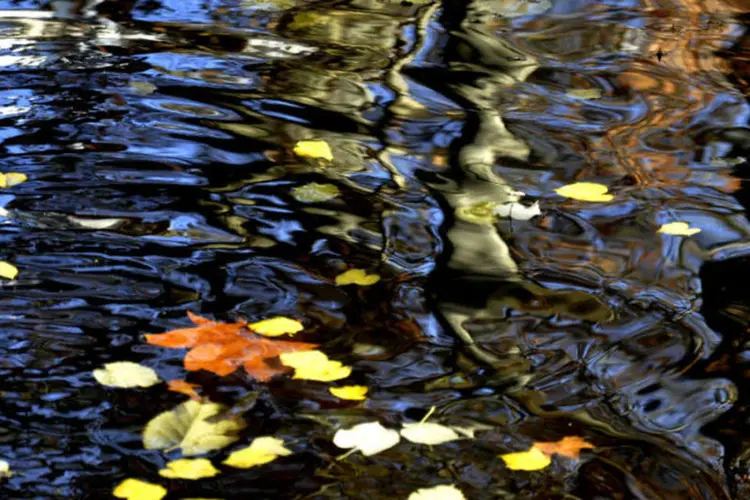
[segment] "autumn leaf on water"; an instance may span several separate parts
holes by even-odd
[[[19,272],[17,268],[11,264],[0,260],[0,277],[6,278],[11,280],[15,279]]]
[[[196,327],[175,330],[160,334],[145,335],[147,342],[164,347],[177,348],[192,348],[185,357],[184,366],[188,371],[206,370],[221,376],[229,375],[242,366],[248,375],[263,383],[275,375],[287,372],[290,369],[280,364],[271,365],[266,362],[284,353],[304,352],[315,349],[318,345],[304,342],[276,341],[267,339],[255,334],[246,322],[226,323],[214,322],[196,315],[188,311],[188,316]]]
[[[243,449],[233,452],[223,463],[230,466],[238,468],[249,468],[268,463],[274,460],[280,456],[287,456],[292,454],[292,451],[286,448],[282,439],[277,438],[270,436],[256,437],[249,446]]]
[[[593,448],[595,447],[578,436],[568,436],[556,442],[535,442],[529,450],[518,452],[499,455],[509,469],[514,470],[523,470],[530,471],[543,469],[551,463],[551,456],[555,454],[561,455],[576,460],[580,458],[580,449]]]
[[[316,159],[324,159],[328,161],[333,161],[333,153],[328,143],[322,140],[307,140],[297,142],[293,150],[296,155],[300,157],[304,157]]]
[[[364,386],[355,385],[351,386],[333,387],[329,388],[329,392],[335,396],[341,399],[358,401],[365,400],[368,391],[368,387]]]
[[[361,269],[351,269],[335,277],[335,281],[338,286],[343,286],[355,284],[361,286],[370,286],[380,281],[380,276],[376,274],[367,274],[365,270]]]
[[[280,361],[285,365],[296,369],[293,378],[326,382],[338,380],[348,377],[351,373],[351,367],[345,366],[339,361],[330,360],[325,353],[317,351],[286,353],[280,354]]]
[[[297,320],[281,316],[278,316],[250,324],[249,327],[252,331],[267,337],[274,337],[284,335],[293,335],[303,330],[303,324]]]
[[[113,494],[115,497],[129,500],[160,500],[167,494],[167,490],[162,486],[131,478],[127,478],[114,489]]]
[[[94,370],[92,372],[95,379],[104,386],[124,388],[145,387],[149,387],[160,382],[159,378],[153,369],[138,364],[133,362],[123,361],[118,362],[106,363],[103,368]]]
[[[18,184],[22,183],[28,180],[28,178],[25,174],[21,173],[13,172],[7,173],[0,173],[0,188],[4,188],[11,187]]]
[[[220,471],[214,467],[208,459],[202,458],[198,459],[179,459],[167,463],[167,468],[160,470],[159,474],[163,477],[175,479],[190,479],[195,480],[218,475]]]
[[[564,186],[555,190],[555,192],[561,196],[583,201],[596,202],[604,202],[611,201],[614,197],[612,194],[607,194],[608,189],[607,186],[601,184],[589,182],[578,182]]]
[[[453,485],[441,485],[430,488],[420,488],[409,495],[408,500],[464,500],[466,498],[460,490]]]
[[[657,232],[671,235],[690,236],[694,234],[701,232],[701,228],[691,228],[688,223],[684,222],[670,222],[662,225]]]
[[[352,452],[357,450],[361,451],[364,456],[371,456],[377,454],[398,444],[400,440],[400,436],[397,431],[383,427],[379,422],[368,422],[366,423],[358,424],[348,429],[341,429],[336,432],[333,438],[333,443],[338,447],[352,450]]]

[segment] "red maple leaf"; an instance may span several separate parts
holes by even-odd
[[[221,376],[227,376],[236,370],[243,365],[248,375],[263,383],[275,375],[286,372],[291,369],[277,363],[272,366],[266,361],[285,353],[314,350],[319,345],[310,343],[269,340],[252,332],[245,321],[230,323],[215,322],[187,311],[187,315],[196,327],[173,330],[165,333],[145,335],[147,342],[156,345],[173,348],[191,348],[184,358],[184,366],[188,371],[206,370]]]

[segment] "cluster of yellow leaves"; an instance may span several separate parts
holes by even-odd
[[[595,447],[578,436],[570,436],[556,442],[537,442],[533,444],[531,448],[525,451],[499,455],[509,469],[531,471],[543,469],[551,463],[551,456],[555,454],[561,455],[573,459],[580,459],[580,449],[591,448]]]

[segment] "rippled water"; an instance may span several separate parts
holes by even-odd
[[[20,275],[0,286],[0,453],[16,473],[0,486],[2,498],[109,499],[114,485],[129,476],[168,485],[171,498],[406,498],[413,490],[440,482],[456,484],[471,499],[717,499],[750,497],[750,344],[746,343],[750,314],[750,228],[744,157],[750,156],[748,12],[745,0],[497,0],[308,2],[292,0],[0,1],[0,170],[28,174],[29,181],[2,191],[1,258],[17,265]],[[181,351],[148,345],[142,335],[186,326],[186,308],[224,321],[286,315],[305,319],[305,340],[322,343],[327,353],[355,367],[352,380],[372,387],[365,404],[340,401],[324,385],[281,378],[263,387],[238,372],[222,379],[204,372],[189,375],[214,400],[235,406],[250,424],[240,443],[271,433],[292,443],[295,454],[265,466],[196,482],[160,479],[167,455],[143,449],[139,433],[150,418],[186,399],[163,388],[112,391],[95,383],[90,371],[109,361],[132,360],[155,368],[164,379],[185,378]],[[477,437],[430,448],[404,443],[372,458],[355,455],[334,465],[333,429],[368,419],[393,424],[420,419],[433,404],[441,421],[482,423],[493,427]],[[570,435],[582,436],[597,447],[577,462],[557,460],[544,472],[509,472],[497,455]],[[527,221],[504,219],[488,226],[457,219],[455,211],[484,201],[504,202],[512,189],[526,193],[523,203],[540,202],[542,215]],[[559,197],[553,189],[580,180],[604,183],[616,197],[611,203],[585,203]],[[325,139],[335,158],[328,167],[295,158],[291,148],[304,139]],[[290,190],[310,182],[336,184],[342,196],[324,203],[299,203]],[[333,277],[352,266],[383,276],[372,288],[336,287]],[[655,232],[661,224],[681,220],[703,230],[689,239]]]

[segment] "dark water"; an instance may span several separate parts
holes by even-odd
[[[750,499],[750,339],[750,229],[745,157],[750,157],[748,4],[743,0],[540,0],[352,1],[166,0],[83,2],[0,1],[0,170],[26,173],[30,180],[0,193],[8,217],[2,219],[0,258],[18,266],[19,278],[0,283],[0,453],[16,474],[0,486],[2,499],[105,499],[126,476],[168,485],[171,498],[405,498],[417,488],[453,482],[471,499]],[[141,390],[109,390],[95,383],[90,371],[109,361],[130,360],[155,368],[163,379],[185,378],[181,350],[147,345],[142,335],[186,326],[185,309],[225,321],[287,315],[305,319],[305,340],[319,342],[330,355],[354,366],[353,381],[371,386],[366,404],[343,402],[327,393],[327,385],[280,378],[262,387],[239,372],[223,379],[204,372],[188,375],[212,400],[235,406],[249,424],[239,444],[269,433],[285,439],[296,453],[261,468],[233,471],[202,481],[165,480],[156,473],[172,455],[144,450],[139,433],[149,419],[186,399],[161,385]],[[478,422],[493,427],[477,437],[430,448],[404,443],[371,458],[356,455],[331,466],[341,451],[330,442],[335,428],[375,418],[389,426],[418,419],[434,404],[440,421]],[[582,436],[597,447],[577,462],[558,460],[542,472],[510,472],[496,455],[572,435]],[[484,201],[504,202],[510,189],[527,193],[522,203],[540,202],[542,215],[527,221],[501,219],[489,227],[457,219],[455,210]],[[607,184],[616,199],[603,205],[565,200],[553,189],[582,179]],[[325,139],[335,158],[327,168],[295,158],[291,148],[304,139]],[[312,182],[336,184],[342,196],[325,203],[302,203],[291,197],[291,189]],[[383,276],[372,288],[336,287],[334,277],[351,266]],[[662,223],[683,220],[703,230],[689,239],[655,233]],[[572,89],[598,89],[599,100],[570,96]]]

